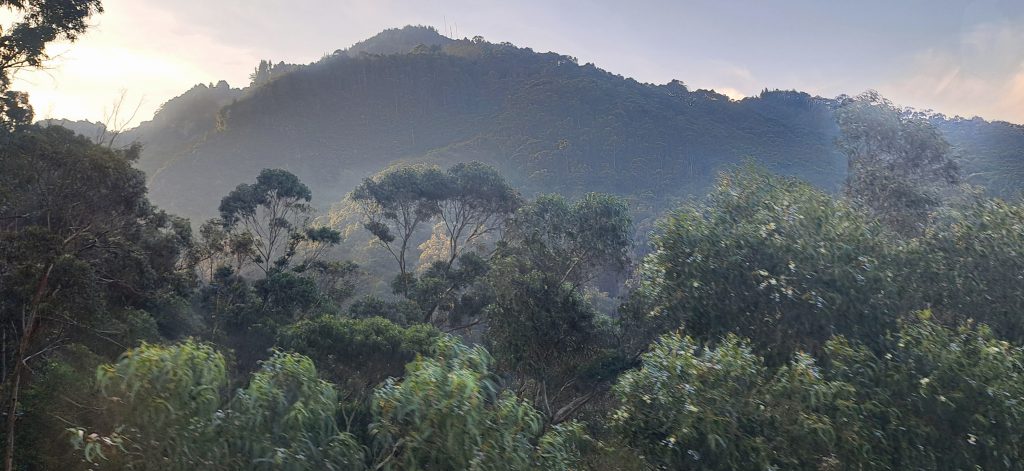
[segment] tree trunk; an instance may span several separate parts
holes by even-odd
[[[40,319],[38,315],[38,309],[43,295],[47,287],[48,279],[53,267],[52,262],[47,268],[37,287],[32,303],[32,310],[21,339],[19,345],[11,381],[9,405],[6,421],[6,432],[5,471],[14,471],[14,456],[16,421],[16,416],[19,398],[19,393],[23,375],[26,368],[25,362],[31,343],[40,323]]]

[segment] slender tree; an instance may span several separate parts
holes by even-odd
[[[421,166],[403,166],[385,171],[372,178],[368,178],[351,193],[350,198],[359,204],[365,219],[364,226],[384,246],[397,262],[400,270],[399,289],[405,296],[409,294],[409,279],[410,273],[407,257],[411,239],[421,224],[429,221],[440,213],[439,203],[444,198],[445,186],[445,175],[438,168]]]
[[[325,247],[340,243],[340,235],[331,228],[309,228],[309,215],[312,210],[309,204],[313,193],[293,173],[278,169],[263,169],[254,184],[242,184],[222,199],[220,206],[221,219],[228,231],[245,236],[252,240],[253,260],[266,276],[273,270],[287,267],[301,242],[310,242],[312,246],[309,255],[315,257],[321,255]]]

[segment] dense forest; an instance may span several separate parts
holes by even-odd
[[[90,123],[33,122],[28,96],[7,89],[14,63],[0,63],[0,338],[6,469],[282,470],[1024,469],[1024,203],[1018,195],[1024,146],[1020,126],[944,117],[898,107],[874,92],[825,100],[796,92],[771,92],[737,102],[710,91],[636,83],[566,57],[472,39],[451,41],[424,27],[393,30],[306,66],[265,61],[255,68],[250,87],[199,86],[165,104],[154,120],[119,135]],[[18,57],[29,66],[45,58],[41,43],[82,33],[99,0],[67,0],[62,15],[33,15],[32,2],[9,4],[24,9],[28,34],[4,31],[0,57]]]

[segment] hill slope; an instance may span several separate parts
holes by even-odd
[[[703,192],[719,168],[752,157],[772,170],[801,177],[825,188],[836,188],[844,177],[845,163],[834,147],[833,101],[802,93],[777,91],[735,102],[710,90],[691,90],[679,82],[657,85],[639,83],[566,56],[476,40],[451,40],[426,27],[394,29],[260,85],[241,90],[221,86],[196,88],[173,101],[131,136],[147,145],[140,166],[150,174],[152,199],[170,210],[195,218],[213,215],[220,197],[237,184],[248,181],[263,167],[283,167],[297,174],[313,188],[316,201],[324,205],[340,200],[359,180],[399,160],[424,160],[441,164],[476,159],[495,165],[526,193],[604,191],[634,196],[639,205],[655,208],[675,198]],[[934,117],[942,131],[973,160],[964,165],[979,180],[1002,192],[1017,191],[1024,162],[1024,128],[1010,124]]]

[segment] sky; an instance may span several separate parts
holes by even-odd
[[[414,24],[430,25],[455,38],[481,36],[488,40],[574,56],[617,74],[660,85],[677,78],[692,88],[711,88],[735,98],[755,95],[765,88],[796,89],[827,97],[875,89],[898,104],[955,115],[1024,123],[1024,0],[773,0],[582,1],[536,0],[500,1],[475,0],[103,0],[105,12],[91,19],[91,29],[74,44],[54,44],[46,71],[18,72],[14,88],[28,91],[38,118],[106,120],[122,95],[122,121],[137,107],[134,122],[149,119],[162,103],[197,84],[226,80],[235,88],[247,85],[248,76],[260,59],[306,64],[388,28]]]

